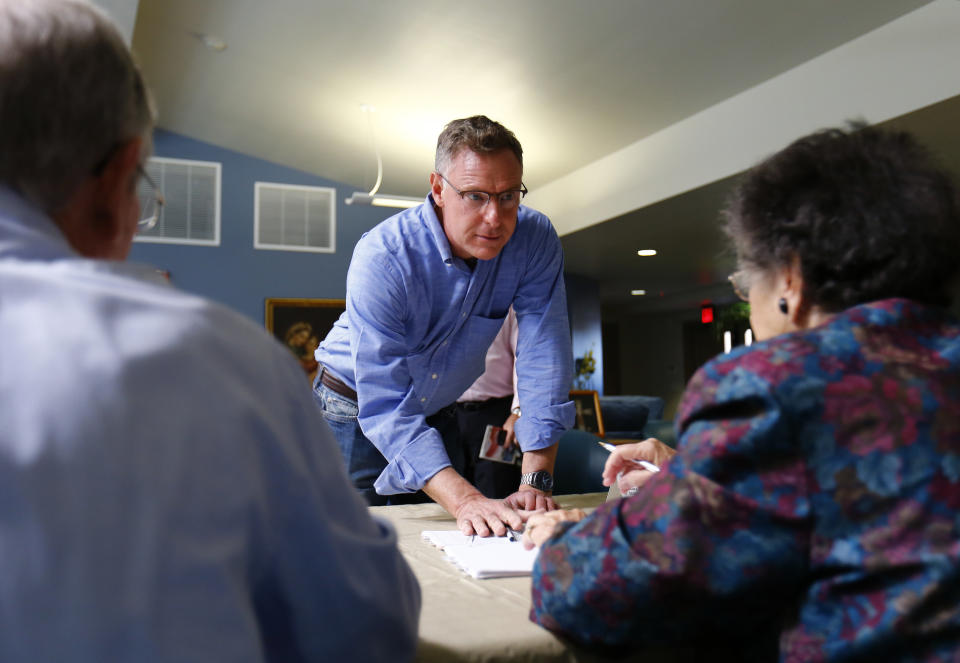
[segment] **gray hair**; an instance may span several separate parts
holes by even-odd
[[[149,153],[149,135],[155,120],[155,111],[139,70],[119,30],[103,12],[83,0],[0,0],[0,183],[13,188],[49,214],[58,211],[87,177],[103,164],[120,144],[133,138],[145,137],[145,153]]]
[[[438,138],[435,160],[435,171],[443,174],[459,151],[465,148],[477,153],[490,153],[505,149],[511,150],[523,168],[523,150],[514,133],[501,124],[481,115],[466,118],[455,120],[448,123]]]

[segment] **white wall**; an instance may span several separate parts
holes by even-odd
[[[936,0],[905,16],[588,165],[531,192],[527,203],[549,215],[560,236],[599,223],[742,171],[803,134],[859,118],[875,124],[957,95],[960,85],[960,0]]]

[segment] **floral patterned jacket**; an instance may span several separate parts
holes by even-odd
[[[903,299],[891,299],[851,308],[820,327],[784,335],[713,359],[693,376],[678,413],[678,454],[633,497],[607,503],[579,524],[566,524],[541,550],[534,570],[531,620],[578,643],[642,651],[646,647],[685,647],[694,642],[770,643],[769,657],[787,661],[960,661],[960,324],[945,312]]]

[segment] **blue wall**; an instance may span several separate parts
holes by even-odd
[[[601,326],[601,311],[598,282],[588,278],[568,273],[565,276],[568,305],[571,327],[573,352],[574,358],[580,358],[588,351],[592,350],[595,363],[595,372],[582,388],[595,390],[603,395],[603,360]]]
[[[385,208],[346,205],[343,201],[354,191],[355,187],[321,178],[314,175],[158,129],[154,136],[156,156],[220,162],[222,166],[221,209],[221,244],[217,246],[197,246],[135,242],[129,260],[148,263],[170,272],[173,283],[182,290],[197,293],[222,303],[263,325],[265,297],[344,298],[346,273],[354,246],[362,234],[396,211]],[[337,188],[337,208],[336,253],[311,253],[253,249],[254,185],[256,181]]]

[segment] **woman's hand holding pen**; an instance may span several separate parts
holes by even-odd
[[[632,489],[636,489],[652,477],[654,473],[638,465],[635,461],[645,461],[661,468],[675,455],[676,451],[653,437],[637,443],[616,445],[607,460],[603,472],[602,483],[607,487],[617,482],[621,493],[626,494]]]
[[[619,479],[621,492],[637,487],[649,479],[655,472],[638,463],[639,461],[655,470],[668,462],[677,453],[673,449],[652,437],[638,443],[617,445],[601,444],[612,452],[605,465],[603,473],[603,485],[609,486]],[[523,543],[525,548],[529,549],[540,545],[554,534],[559,524],[568,521],[578,521],[585,517],[585,513],[581,509],[551,511],[521,512],[527,520],[523,532]]]

